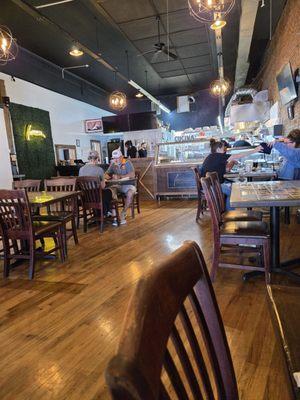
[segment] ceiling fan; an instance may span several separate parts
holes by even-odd
[[[170,58],[173,60],[177,60],[178,56],[175,54],[169,51],[169,46],[166,46],[165,43],[161,42],[160,23],[160,18],[158,15],[156,18],[157,22],[158,32],[158,42],[153,45],[154,49],[145,52],[138,56],[145,56],[143,55],[154,53],[152,58],[150,62],[155,63],[160,56],[163,55],[168,57],[168,59]]]

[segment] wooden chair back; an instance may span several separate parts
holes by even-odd
[[[59,178],[44,180],[44,185],[45,191],[51,192],[58,191],[67,191],[65,192],[71,191],[75,191],[76,189],[76,183],[77,179],[73,177],[74,178]]]
[[[177,393],[175,397],[181,400],[196,399],[207,399],[238,400],[238,395],[236,381],[230,353],[219,309],[201,250],[195,242],[187,242],[158,266],[152,269],[151,273],[140,280],[128,306],[117,354],[111,360],[106,370],[106,380],[114,400],[144,400],[171,399],[171,393]]]
[[[101,182],[100,178],[94,177],[77,177],[77,183],[78,189],[82,192],[81,196],[82,200],[82,205],[86,210],[93,209],[102,209],[102,195]]]
[[[207,172],[206,175],[208,177],[211,179],[212,186],[215,193],[215,195],[217,199],[217,204],[219,207],[221,214],[225,212],[225,205],[224,196],[220,182],[217,172]]]
[[[215,191],[214,190],[211,179],[210,177],[201,178],[202,187],[204,192],[204,193],[211,215],[212,225],[213,227],[214,235],[219,235],[220,225],[221,227],[222,221],[222,216],[220,207],[218,203],[218,198]]]
[[[31,180],[27,179],[29,180],[25,180],[15,181],[13,183],[13,189],[24,189],[29,192],[36,192],[40,191],[41,180]]]
[[[16,239],[28,239],[33,236],[33,231],[31,213],[30,207],[26,191],[24,190],[0,190],[0,220],[1,228],[4,240],[9,239],[15,240]]]
[[[196,184],[197,188],[198,198],[201,198],[202,190],[201,178],[201,174],[198,168],[197,167],[195,168],[194,169]]]

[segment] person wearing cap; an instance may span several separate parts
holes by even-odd
[[[130,160],[124,158],[120,148],[118,148],[112,152],[112,158],[111,163],[106,173],[107,178],[117,179],[124,178],[135,178],[135,172],[134,167]],[[134,195],[136,192],[136,187],[133,185],[116,185],[117,192],[125,194],[126,198],[124,208],[121,214],[121,219],[120,223],[125,225],[126,221],[126,213],[128,208],[131,207]]]
[[[98,151],[93,150],[89,152],[88,159],[88,163],[81,167],[79,171],[79,177],[91,177],[100,178],[101,182],[102,195],[103,205],[103,211],[105,215],[110,212],[112,197],[113,195],[111,190],[105,188],[104,171],[98,164],[100,160]]]

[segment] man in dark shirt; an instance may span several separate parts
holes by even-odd
[[[137,150],[135,146],[132,145],[132,141],[130,140],[129,140],[125,142],[125,146],[127,150],[127,157],[132,158],[136,158],[137,154]]]
[[[248,151],[230,155],[226,154],[226,149],[223,142],[218,141],[211,139],[211,152],[205,159],[201,168],[201,175],[205,176],[207,172],[217,172],[222,188],[223,193],[226,195],[226,209],[231,210],[230,203],[231,185],[224,182],[224,174],[231,169],[234,164],[236,160],[261,151],[262,149],[260,145],[254,149]]]
[[[142,142],[141,145],[141,147],[138,151],[139,157],[142,158],[146,158],[147,156],[147,146],[145,142]]]

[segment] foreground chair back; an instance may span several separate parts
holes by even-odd
[[[218,306],[201,251],[195,242],[187,242],[138,283],[127,310],[117,354],[110,362],[106,371],[106,380],[114,400],[146,400],[169,399],[174,391],[178,399],[208,399],[237,400],[238,394],[231,356]]]
[[[9,276],[10,262],[11,259],[29,259],[30,263],[29,274],[31,280],[34,275],[34,271],[36,254],[35,241],[47,237],[53,237],[55,240],[55,247],[49,251],[39,252],[39,255],[45,255],[60,249],[61,259],[64,262],[63,239],[62,225],[57,222],[33,222],[26,190],[0,190],[0,221],[4,252],[4,277]],[[20,241],[22,245],[20,253],[15,248],[15,252],[11,255],[9,241]]]
[[[202,187],[201,180],[201,175],[198,168],[194,168],[195,177],[197,189],[198,202],[196,218],[196,221],[198,221],[200,217],[200,215],[201,213],[202,215],[206,208],[206,202]]]
[[[15,181],[13,183],[13,189],[24,189],[29,192],[36,192],[40,191],[41,180],[31,180],[27,179],[29,180],[25,180]]]

